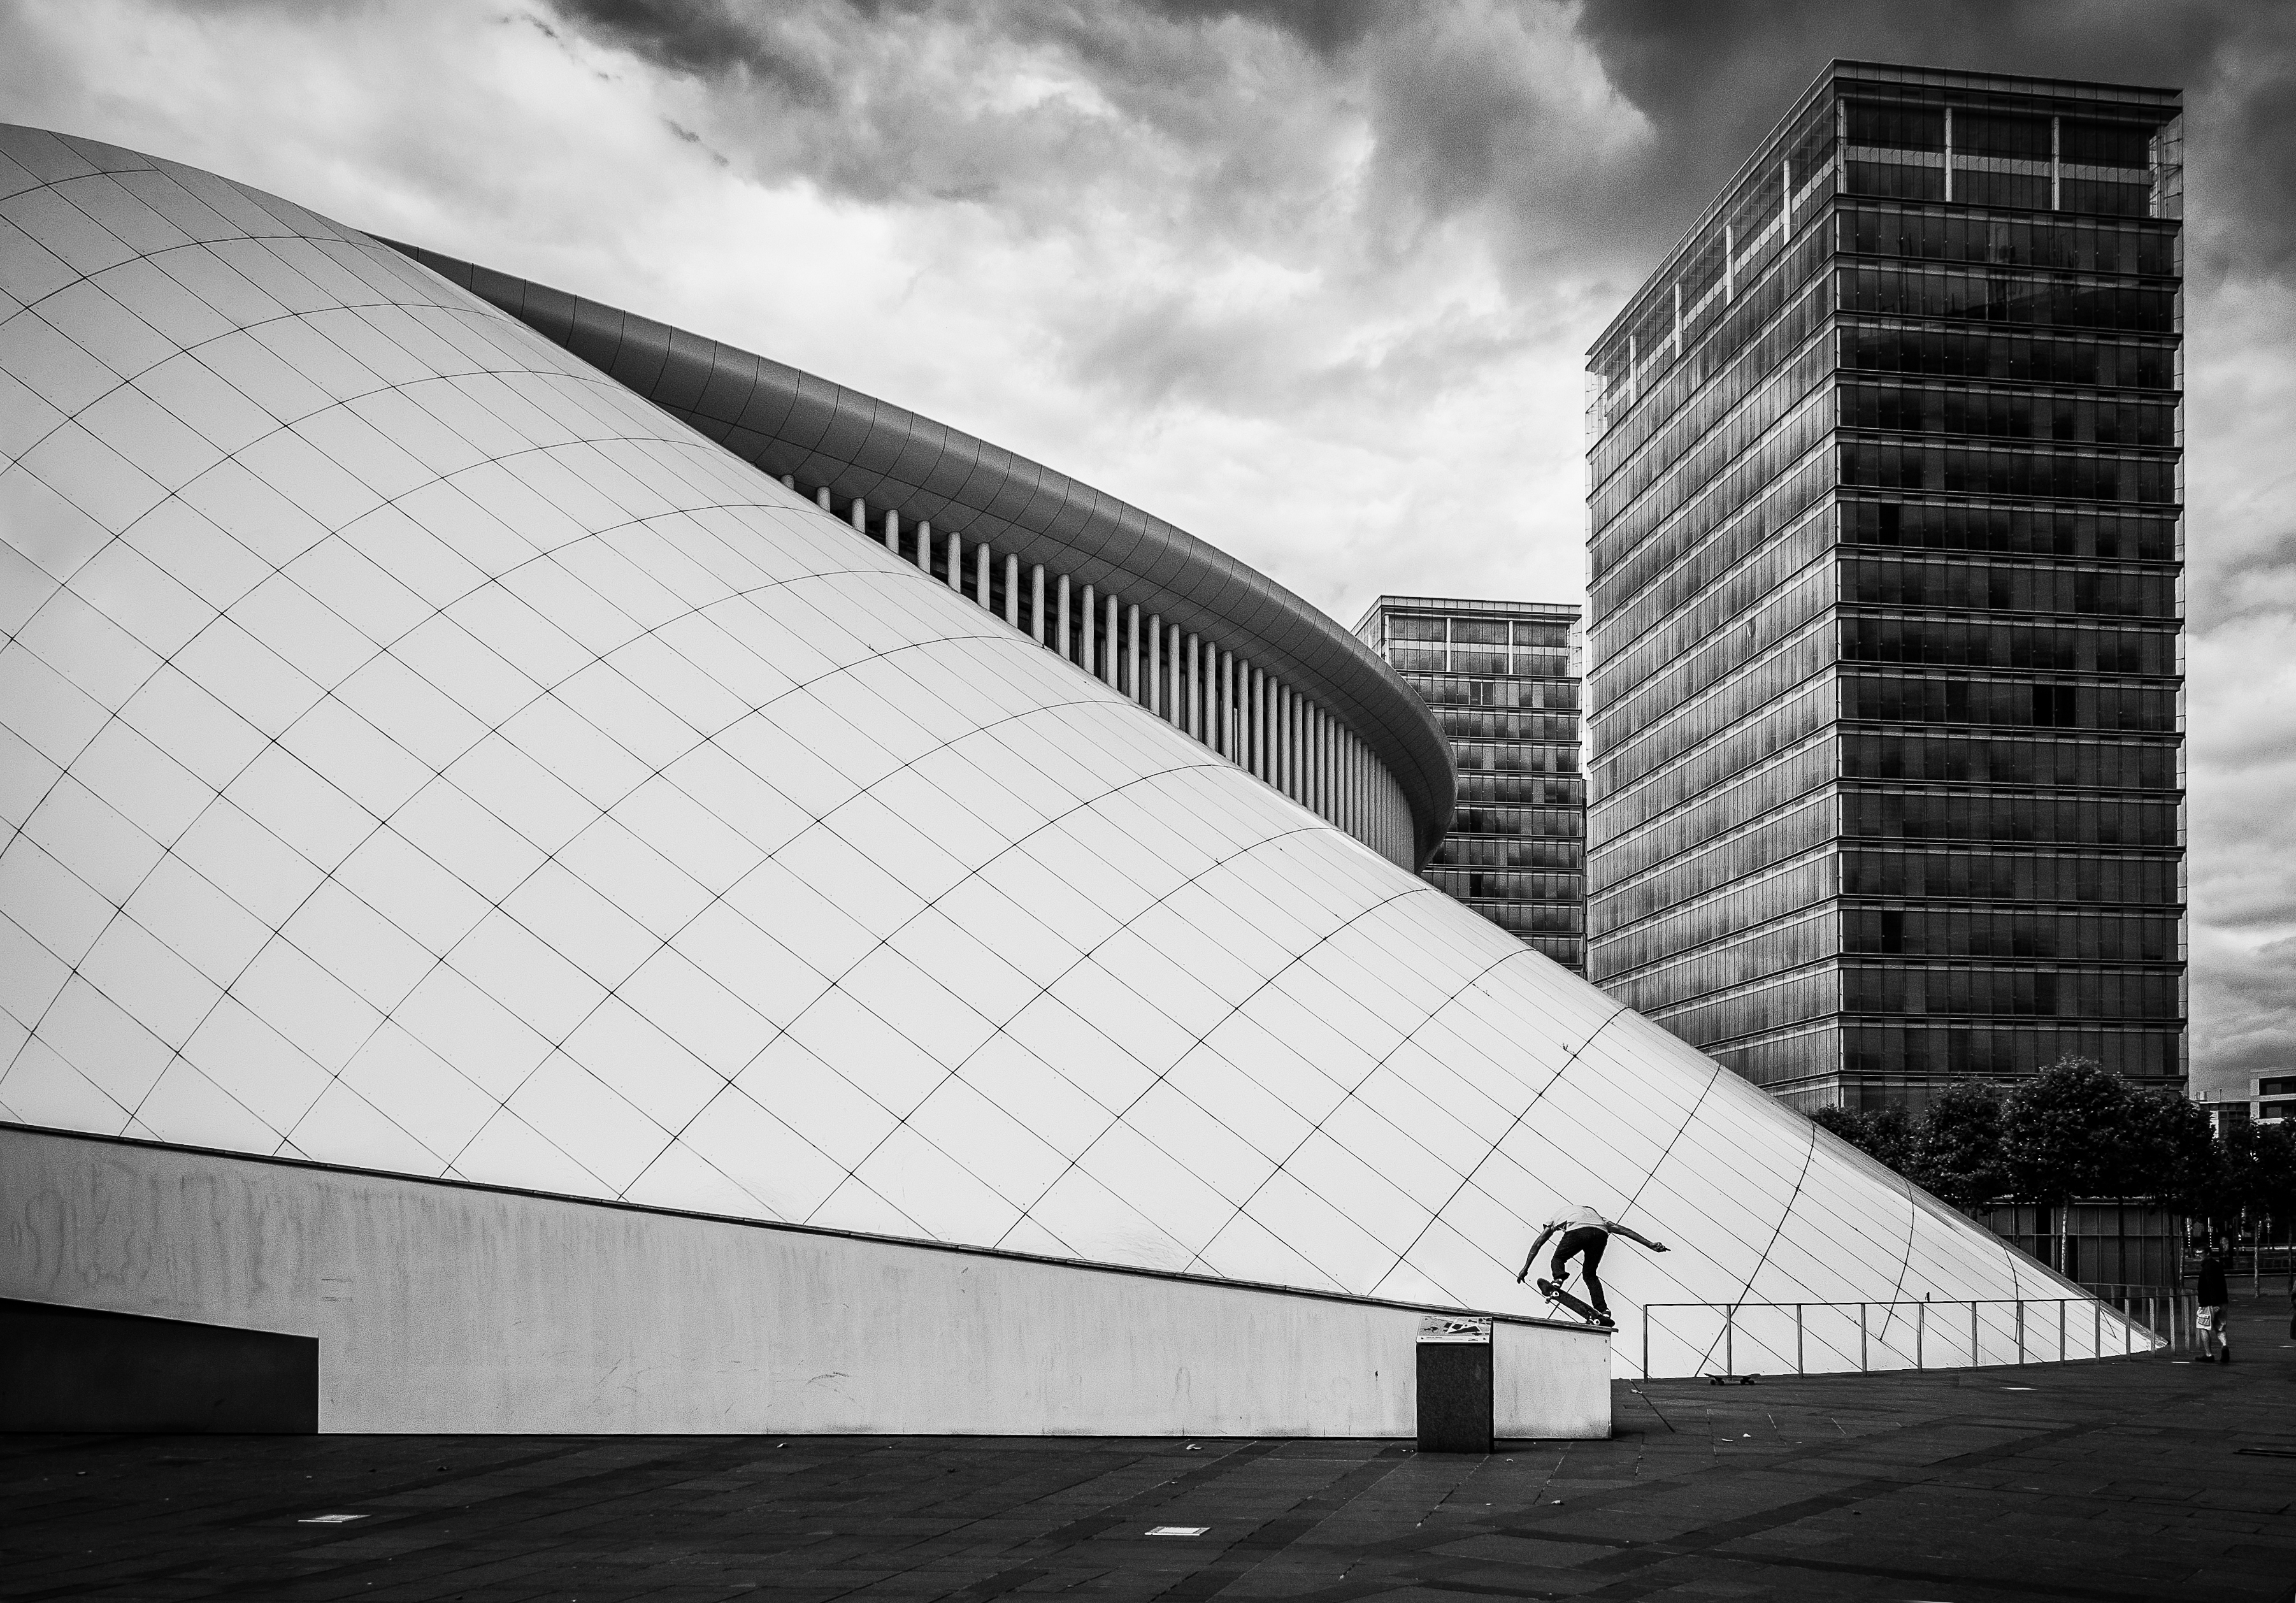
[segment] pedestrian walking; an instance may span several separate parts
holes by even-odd
[[[2229,1364],[2230,1357],[2227,1319],[2228,1290],[2225,1266],[2213,1244],[2205,1252],[2199,1270],[2196,1291],[2197,1318],[2202,1351],[2200,1361]]]

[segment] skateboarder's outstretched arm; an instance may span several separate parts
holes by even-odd
[[[1624,1225],[1614,1221],[1609,1221],[1608,1229],[1614,1234],[1622,1236],[1653,1251],[1662,1253],[1670,1250],[1665,1244],[1649,1238]]]
[[[1516,1277],[1517,1284],[1522,1283],[1529,1274],[1541,1249],[1552,1236],[1556,1233],[1557,1226],[1551,1223],[1545,1228],[1528,1251],[1521,1269]]]

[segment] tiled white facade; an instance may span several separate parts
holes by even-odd
[[[1604,1269],[1628,1326],[1639,1303],[2057,1296],[2043,1271],[1123,695],[500,313],[352,231],[211,176],[79,140],[0,132],[0,1119],[70,1130],[1388,1297],[1538,1311],[1512,1275],[1540,1220],[1583,1200],[1675,1245],[1665,1257],[1618,1246]]]

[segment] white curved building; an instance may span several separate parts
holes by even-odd
[[[1863,1361],[1915,1362],[1911,1301],[1959,1303],[1926,1325],[1925,1363],[2006,1356],[2012,1300],[2079,1295],[1144,706],[532,330],[393,250],[269,195],[91,141],[0,131],[0,722],[6,824],[0,859],[0,1106],[10,1174],[0,1296],[313,1339],[329,1427],[518,1427],[594,1417],[603,1428],[804,1428],[785,1389],[718,1406],[723,1353],[684,1369],[676,1402],[607,1402],[578,1356],[552,1373],[603,1413],[553,1416],[457,1377],[502,1331],[489,1299],[521,1275],[593,1319],[633,1319],[634,1279],[586,1287],[581,1230],[615,1232],[637,1276],[701,1265],[658,1298],[719,1295],[749,1247],[670,1245],[690,1221],[818,1254],[810,1287],[907,1251],[982,1277],[1063,1262],[1314,1293],[1344,1312],[1358,1301],[1541,1314],[1513,1275],[1540,1221],[1583,1201],[1674,1245],[1611,1255],[1621,1371],[1638,1366],[1645,1304],[1879,1304]],[[1706,1311],[1650,1327],[1654,1370],[1718,1363]],[[2086,1302],[2052,1306],[2075,1356],[2143,1340]],[[1734,1322],[1739,1369],[1792,1368],[1778,1313]],[[1810,1369],[1859,1366],[1846,1315],[1801,1320]],[[357,1274],[324,1258],[384,1216],[418,1221],[369,1241]],[[855,1407],[830,1425],[996,1427]],[[1146,1418],[1085,1406],[1043,1428],[1111,1428]]]

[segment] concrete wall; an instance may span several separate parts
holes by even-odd
[[[756,1225],[0,1127],[0,1296],[316,1336],[320,1344],[320,1428],[331,1432],[1035,1434],[1406,1436],[1414,1433],[1415,1309]],[[1576,1327],[1505,1321],[1496,1342],[1502,1435],[1603,1437],[1610,1432],[1607,1338]]]

